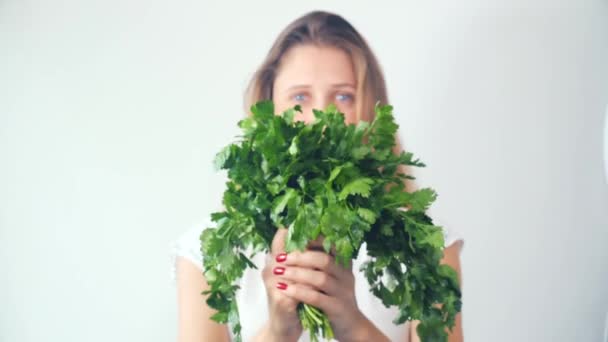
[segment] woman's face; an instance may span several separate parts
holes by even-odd
[[[335,104],[339,111],[344,113],[346,123],[356,123],[355,105],[356,79],[351,58],[343,50],[331,47],[322,47],[311,45],[300,45],[291,48],[283,57],[273,87],[273,101],[278,114],[299,104],[302,109],[302,113],[297,113],[295,119],[309,123],[315,120],[311,109],[325,110],[330,103]]]

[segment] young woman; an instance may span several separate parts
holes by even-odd
[[[397,326],[392,323],[397,309],[387,309],[369,291],[367,282],[357,269],[367,256],[364,247],[356,260],[347,268],[336,265],[332,256],[316,249],[321,241],[313,242],[305,252],[284,253],[285,229],[280,229],[274,237],[270,254],[253,258],[259,270],[248,269],[241,281],[237,302],[239,306],[244,341],[309,341],[308,332],[303,332],[296,313],[296,306],[300,301],[321,308],[329,316],[337,341],[419,341],[415,330],[417,321]],[[314,11],[292,22],[278,37],[262,64],[251,80],[245,99],[246,112],[256,101],[272,98],[277,114],[298,104],[304,109],[295,119],[307,122],[313,121],[312,109],[324,109],[332,102],[344,114],[347,122],[355,123],[359,120],[372,121],[374,113],[373,109],[375,102],[388,103],[384,78],[377,60],[362,36],[342,17],[326,12]],[[174,246],[174,258],[178,297],[178,342],[229,341],[232,333],[227,326],[218,324],[208,319],[214,312],[205,303],[201,292],[209,288],[201,271],[202,260],[199,237],[207,223],[191,229],[177,240]],[[446,236],[443,263],[449,264],[457,271],[462,285],[459,256],[464,240],[445,226]],[[462,341],[462,316],[458,313],[455,327],[449,337],[450,342]],[[415,184],[410,181],[406,185],[408,191],[416,190]],[[436,225],[441,224],[431,215]]]

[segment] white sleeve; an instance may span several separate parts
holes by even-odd
[[[435,217],[432,217],[434,226],[441,226],[443,230],[444,238],[444,247],[446,248],[455,243],[459,243],[459,252],[462,252],[464,245],[464,238],[461,232],[456,229],[442,218],[437,220]]]
[[[178,256],[183,257],[190,261],[202,271],[203,267],[203,260],[200,248],[200,236],[203,230],[208,226],[208,222],[204,222],[203,224],[198,224],[191,227],[186,231],[181,234],[178,238],[170,243],[170,274],[173,284],[175,284],[177,279],[176,260]]]

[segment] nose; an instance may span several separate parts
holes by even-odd
[[[314,101],[313,106],[314,109],[323,110],[325,110],[329,104],[333,103],[330,100],[330,99],[323,97],[319,97]]]
[[[303,113],[296,116],[296,121],[303,121],[308,124],[314,122],[315,118],[314,116],[313,109],[318,110],[324,111],[331,103],[333,103],[331,96],[322,95],[318,94],[320,95],[313,96],[310,101],[307,102],[303,107]]]

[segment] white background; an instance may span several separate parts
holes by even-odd
[[[385,70],[391,103],[395,106],[405,146],[428,165],[415,171],[422,186],[431,186],[440,194],[431,211],[466,237],[462,258],[464,282],[464,326],[466,341],[601,341],[608,308],[608,189],[602,167],[603,114],[608,103],[608,1],[378,1],[359,3],[340,1],[329,7],[326,1],[211,2],[205,1],[3,1],[0,9],[0,341],[166,341],[175,340],[175,290],[170,281],[169,242],[217,207],[223,190],[224,175],[212,171],[212,156],[236,134],[245,84],[281,29],[294,19],[312,9],[331,9],[343,15],[368,39]]]

